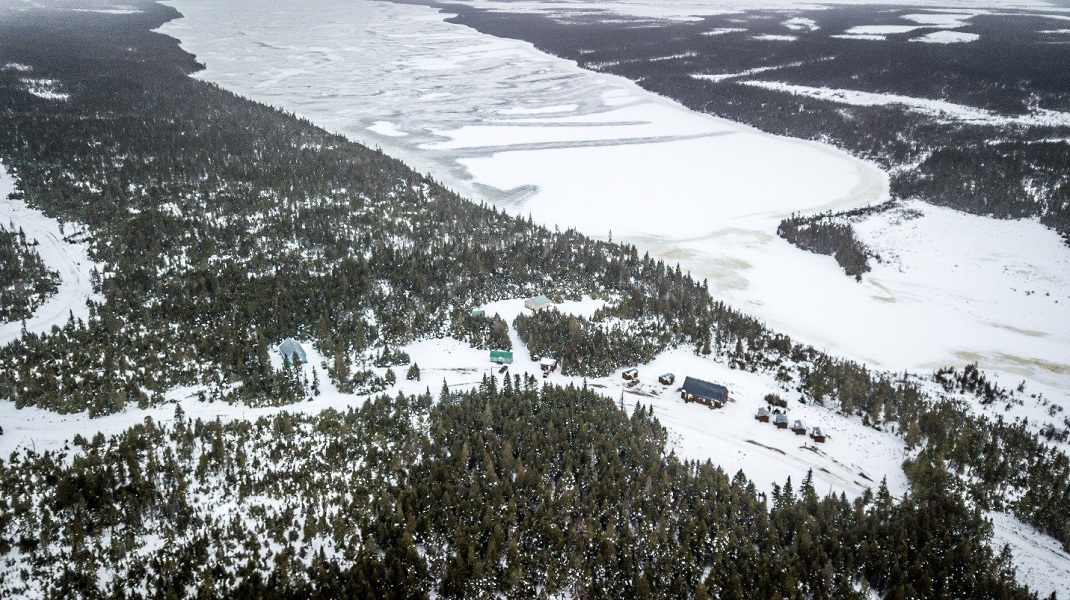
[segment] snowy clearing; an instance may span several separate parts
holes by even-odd
[[[763,41],[783,41],[787,42],[796,41],[799,37],[792,35],[769,34],[760,35],[752,36],[752,39]]]
[[[949,122],[959,122],[977,125],[1002,126],[1018,125],[1043,127],[1050,126],[1070,126],[1070,113],[1041,109],[1037,109],[1026,115],[1008,116],[983,109],[944,101],[893,94],[867,92],[855,90],[805,86],[776,82],[754,80],[741,82],[746,85],[808,97],[857,106],[899,106]],[[960,36],[973,35],[964,33],[946,32]]]
[[[794,17],[783,22],[782,25],[789,29],[797,31],[816,31],[820,29],[816,22],[812,19],[801,17]]]
[[[921,37],[911,39],[912,42],[935,43],[939,44],[962,43],[972,42],[981,39],[979,35],[974,33],[951,31],[942,30],[930,33]]]
[[[95,264],[88,258],[88,245],[65,241],[58,222],[27,206],[25,202],[12,199],[8,196],[15,190],[15,182],[4,166],[0,163],[0,223],[6,225],[13,224],[16,229],[22,228],[28,239],[38,241],[36,249],[47,267],[59,273],[61,280],[58,291],[36,310],[32,318],[25,321],[26,331],[40,333],[50,331],[52,327],[65,325],[72,314],[77,319],[88,319],[88,309],[86,301],[92,297],[91,274]],[[0,323],[0,345],[4,345],[21,336],[23,322]],[[74,233],[68,227],[67,234]]]

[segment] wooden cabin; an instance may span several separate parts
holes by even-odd
[[[668,386],[673,384],[675,380],[675,375],[671,373],[667,373],[659,376],[658,381],[662,384]]]
[[[771,413],[768,408],[763,407],[758,410],[755,416],[756,420],[763,423],[767,423],[770,421]]]
[[[786,414],[775,414],[774,421],[775,426],[779,429],[788,429],[789,420]]]
[[[807,429],[803,422],[803,421],[796,419],[790,429],[797,435],[804,435],[807,433]]]
[[[622,372],[622,378],[625,380],[633,380],[638,378],[638,370],[635,368],[629,368]]]
[[[820,427],[814,427],[811,432],[810,436],[815,442],[819,443],[823,443],[826,441],[826,437]]]
[[[685,377],[685,381],[682,387],[681,396],[685,402],[698,402],[706,405],[712,408],[721,408],[729,399],[727,387],[690,377]]]
[[[540,367],[543,372],[546,373],[552,372],[556,370],[558,366],[558,360],[548,357],[544,357],[540,359]]]

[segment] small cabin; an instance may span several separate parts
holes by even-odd
[[[763,407],[758,410],[755,416],[756,420],[763,423],[769,423],[771,416],[771,411],[767,408]]]
[[[729,396],[727,388],[720,385],[690,377],[685,377],[685,381],[682,387],[681,396],[685,402],[698,402],[706,405],[712,408],[721,408],[729,400]]]
[[[820,427],[814,427],[811,432],[810,436],[815,442],[819,443],[823,443],[826,441],[826,437]]]
[[[539,295],[525,300],[524,307],[534,312],[537,312],[548,309],[554,306],[553,302],[549,298],[544,295]]]
[[[292,338],[286,338],[279,347],[279,351],[285,362],[292,362],[295,358],[302,363],[307,363],[307,356],[302,346]]]
[[[470,314],[472,317],[476,317],[481,318],[486,316],[485,310],[481,308],[475,308],[471,310]]]
[[[638,370],[635,368],[629,368],[622,372],[622,378],[625,380],[634,380],[638,378]]]
[[[675,380],[675,375],[671,373],[667,373],[659,376],[658,381],[662,384],[668,386],[672,385]]]
[[[796,419],[790,429],[797,435],[804,435],[807,433],[807,429],[803,422],[803,421]]]
[[[789,420],[786,414],[777,414],[774,418],[774,423],[777,429],[788,429]]]
[[[511,351],[497,350],[490,350],[489,357],[491,362],[498,364],[511,364],[513,361],[513,354]]]
[[[555,359],[547,357],[540,358],[540,366],[542,371],[546,373],[552,372],[556,370],[558,366],[558,361]]]

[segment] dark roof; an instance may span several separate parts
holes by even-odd
[[[685,376],[685,380],[682,389],[686,392],[698,397],[714,400],[723,400],[727,398],[728,391],[726,387],[716,384]]]

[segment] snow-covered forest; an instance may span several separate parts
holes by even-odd
[[[281,597],[871,597],[1031,597],[1015,579],[1009,550],[992,549],[985,511],[1004,511],[1070,547],[1070,464],[1066,453],[1070,424],[1054,410],[1042,424],[984,409],[1025,403],[1026,388],[1006,389],[975,368],[911,374],[881,372],[828,354],[780,333],[712,296],[708,283],[627,244],[600,241],[469,201],[382,152],[320,129],[308,121],[189,77],[200,65],[173,40],[153,31],[178,13],[158,3],[138,2],[123,10],[87,4],[94,10],[0,9],[0,160],[15,180],[16,200],[58,223],[85,256],[92,293],[52,329],[23,331],[0,348],[0,402],[28,411],[92,418],[174,408],[169,425],[148,420],[114,435],[73,435],[60,449],[21,444],[0,463],[0,593],[50,597],[246,596]],[[737,372],[764,374],[793,403],[900,436],[910,455],[903,468],[912,489],[896,498],[878,481],[857,498],[821,493],[810,475],[761,492],[741,473],[724,473],[712,462],[678,458],[650,405],[621,406],[586,384],[548,382],[504,371],[457,389],[379,395],[402,379],[415,386],[423,376],[406,345],[448,336],[487,351],[522,344],[533,354],[558,357],[563,376],[600,377],[681,349]],[[586,315],[549,311],[509,319],[472,312],[488,303],[546,293],[559,302],[596,297],[599,307]],[[16,228],[0,239],[19,259],[15,285],[56,279]],[[240,408],[285,407],[261,418],[189,419],[184,412],[213,403]],[[358,408],[300,411],[327,389],[361,399]],[[287,338],[307,340],[311,364],[277,355]],[[24,312],[62,292],[64,282],[22,298]],[[176,388],[190,393],[175,404]]]

